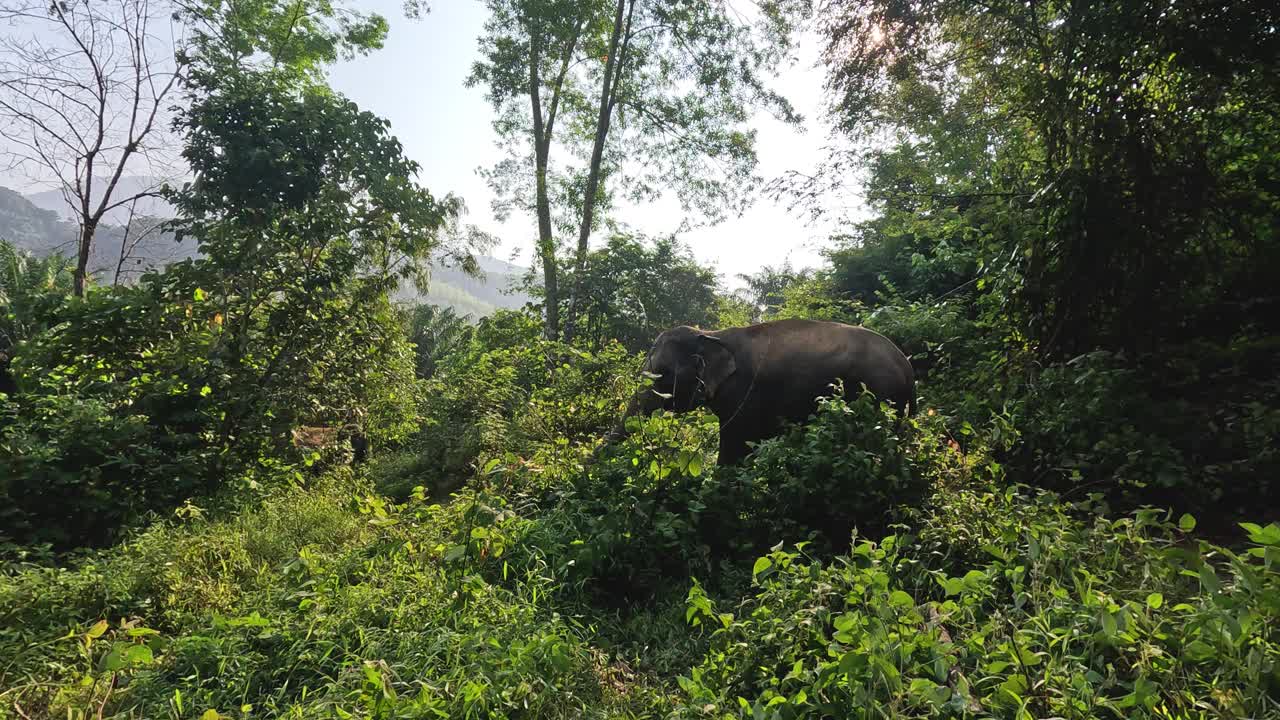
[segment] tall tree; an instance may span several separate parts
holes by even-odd
[[[414,181],[419,169],[389,132],[389,123],[359,108],[323,84],[323,68],[339,56],[380,47],[387,26],[381,17],[350,12],[325,0],[298,0],[281,7],[270,0],[242,0],[238,3],[209,2],[194,15],[188,107],[178,117],[185,139],[183,155],[197,179],[172,197],[180,212],[176,227],[197,238],[204,257],[168,273],[216,308],[220,330],[208,353],[237,387],[255,387],[251,396],[231,392],[217,432],[220,445],[232,448],[254,423],[258,434],[278,438],[301,416],[344,423],[394,399],[402,403],[412,397],[412,388],[396,387],[380,399],[371,391],[380,373],[413,367],[388,301],[388,294],[403,280],[425,274],[431,254],[447,248],[462,204],[452,196],[437,198]],[[409,423],[409,410],[399,416],[382,424]]]
[[[785,60],[797,21],[808,8],[808,0],[769,0],[756,3],[749,15],[737,13],[726,1],[692,3],[675,0],[485,0],[492,14],[480,39],[482,58],[474,67],[469,82],[485,86],[498,115],[494,125],[509,156],[488,172],[501,214],[519,208],[538,218],[538,248],[546,299],[545,333],[553,338],[561,334],[559,270],[562,249],[556,234],[576,234],[570,262],[576,281],[569,291],[564,336],[572,338],[591,235],[612,203],[621,196],[633,201],[654,199],[665,190],[674,190],[685,209],[713,222],[745,204],[756,184],[754,134],[748,124],[753,111],[763,108],[788,121],[800,120],[788,101],[765,86],[765,76]]]
[[[123,189],[119,181],[132,169],[163,177],[170,172],[165,152],[174,148],[167,131],[167,114],[183,73],[183,63],[175,57],[171,6],[163,0],[73,0],[69,1],[15,0],[0,8],[0,21],[7,21],[13,30],[0,38],[0,152],[11,164],[60,190],[79,226],[74,281],[75,295],[84,295],[90,253],[103,218],[116,209],[134,206],[141,198],[159,195],[160,186]]]
[[[1220,332],[1225,338],[1250,323],[1273,323],[1276,316],[1272,279],[1280,268],[1280,236],[1275,231],[1280,140],[1274,119],[1280,107],[1279,14],[1274,3],[1251,0],[1222,4],[1181,2],[965,0],[913,4],[887,0],[832,3],[823,18],[835,119],[852,134],[894,130],[889,146],[865,156],[872,171],[868,193],[883,221],[862,235],[889,240],[910,237],[912,243],[980,246],[981,283],[1000,278],[1024,333],[1049,354],[1072,354],[1099,346],[1149,352],[1167,340]]]

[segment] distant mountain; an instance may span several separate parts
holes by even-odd
[[[26,195],[26,199],[39,208],[55,212],[62,219],[74,221],[75,216],[60,190],[49,190]],[[164,182],[158,178],[139,176],[126,176],[119,180],[113,193],[113,198],[124,198],[146,192],[157,191]],[[173,207],[162,198],[149,196],[137,199],[133,215],[168,218],[174,215]],[[119,207],[107,212],[103,219],[110,224],[123,225],[129,221],[131,210],[127,207]],[[102,183],[97,183],[98,192],[93,199],[97,201],[101,199]]]
[[[0,236],[5,238],[26,249],[45,251],[56,249],[73,242],[76,228],[60,220],[56,213],[36,206],[21,194],[8,188],[0,187]]]
[[[164,218],[138,215],[128,227],[110,223],[100,226],[89,258],[88,269],[100,282],[113,283],[118,273],[122,280],[128,281],[147,271],[195,255],[195,242],[190,240],[177,244],[172,234],[159,230]],[[58,252],[73,258],[77,247],[78,225],[61,218],[55,211],[39,207],[28,198],[8,188],[0,187],[0,237],[9,240],[19,247],[40,255]],[[121,259],[121,249],[127,243],[125,257]]]
[[[171,207],[162,202],[148,206],[164,213],[154,216],[137,216],[128,228],[116,222],[101,226],[90,258],[89,269],[103,282],[112,282],[118,270],[126,281],[145,271],[196,255],[195,242],[189,239],[180,244],[175,242],[172,234],[159,232],[158,226],[171,212]],[[532,299],[525,293],[506,293],[525,273],[526,269],[489,256],[477,256],[484,277],[474,279],[458,269],[437,264],[432,269],[429,291],[424,295],[408,284],[397,295],[398,301],[425,302],[452,307],[456,312],[478,319],[500,308],[519,308]],[[78,226],[58,213],[67,210],[60,194],[47,192],[27,196],[0,186],[0,236],[31,252],[45,254],[56,251],[72,257],[75,253]],[[127,229],[131,242],[141,237],[122,265],[119,255]],[[127,178],[126,191],[146,185],[147,178]]]
[[[488,256],[477,256],[483,277],[476,278],[469,276],[457,268],[437,264],[432,267],[427,294],[419,293],[411,283],[404,283],[395,297],[397,301],[411,303],[424,302],[453,308],[460,315],[470,315],[474,320],[488,315],[499,309],[517,309],[533,299],[523,291],[511,292],[527,270]]]

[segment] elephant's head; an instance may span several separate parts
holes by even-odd
[[[736,371],[734,355],[719,337],[687,326],[681,326],[662,333],[657,339],[647,358],[642,373],[653,382],[647,393],[652,400],[645,404],[646,415],[660,408],[675,412],[686,412],[700,406],[704,400],[715,396],[723,382]]]
[[[716,335],[685,326],[680,326],[664,332],[657,338],[646,359],[642,372],[652,383],[641,389],[633,399],[621,421],[608,436],[615,439],[626,435],[625,424],[626,418],[636,415],[647,416],[660,409],[676,412],[687,412],[701,405],[706,400],[715,397],[723,384],[737,369],[733,351]]]

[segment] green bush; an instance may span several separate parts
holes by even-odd
[[[504,589],[469,571],[467,554],[452,553],[451,530],[466,522],[474,504],[427,505],[419,497],[402,506],[389,505],[343,477],[331,477],[310,491],[276,491],[258,508],[231,520],[208,520],[192,507],[174,524],[155,526],[129,543],[90,555],[68,569],[25,567],[0,578],[0,646],[9,652],[0,673],[1,714],[15,708],[31,717],[95,716],[101,706],[103,717],[200,717],[210,709],[228,717],[579,717],[585,709],[642,703],[647,694],[621,698],[608,680],[620,672],[584,643],[571,623],[546,610],[542,585]]]
[[[435,476],[430,484],[436,492],[454,489],[486,461],[512,451],[527,455],[542,447],[586,441],[614,423],[636,385],[635,374],[640,361],[612,342],[593,352],[533,337],[507,345],[513,338],[504,336],[492,323],[482,323],[473,346],[445,358],[424,391],[421,432],[409,445],[419,459],[414,464]]]
[[[191,285],[186,268],[144,277],[138,287],[101,289],[61,307],[58,324],[21,344],[15,369],[23,391],[9,403],[0,433],[0,462],[9,470],[0,480],[5,531],[20,541],[49,542],[60,548],[108,543],[153,511],[164,513],[186,500],[241,489],[236,484],[265,467],[314,461],[292,443],[291,431],[300,424],[341,425],[354,420],[373,443],[386,444],[404,437],[414,425],[418,388],[413,379],[412,356],[385,298],[337,298],[309,311],[309,318],[288,338],[258,342],[258,322],[270,322],[265,315],[245,319],[250,330],[224,322],[227,311],[222,299]],[[326,326],[344,333],[320,332]]]
[[[1101,516],[1077,518],[1053,495],[973,488],[936,497],[934,506],[899,534],[857,544],[849,555],[825,564],[808,556],[805,549],[777,549],[755,562],[756,593],[735,613],[720,613],[698,584],[689,593],[690,619],[713,628],[709,653],[680,683],[688,698],[682,717],[1121,717],[1275,717],[1280,697],[1280,526],[1246,525],[1250,546],[1240,553],[1188,538],[1195,521],[1186,515],[1175,525],[1153,510],[1114,522]]]
[[[901,420],[866,392],[848,401],[838,394],[820,399],[816,411],[807,422],[791,426],[783,435],[760,442],[744,466],[724,472],[702,502],[709,507],[707,535],[754,554],[780,541],[811,540],[828,552],[846,547],[852,529],[877,537],[892,520],[898,507],[915,505],[925,495],[934,476],[921,460],[932,456],[917,454],[909,423]]]
[[[1081,492],[1100,491],[1125,508],[1151,503],[1197,513],[1216,530],[1233,527],[1232,520],[1252,516],[1261,508],[1276,508],[1280,456],[1272,439],[1280,428],[1280,413],[1275,403],[1280,396],[1280,381],[1270,377],[1220,378],[1214,374],[1242,372],[1240,360],[1231,356],[1213,362],[1205,348],[1196,348],[1185,357],[1191,362],[1179,369],[1176,356],[1138,362],[1105,352],[1094,352],[1066,363],[1046,366],[1020,387],[1014,399],[1006,405],[1006,422],[1015,428],[1021,439],[1006,459],[1011,471],[1027,482],[1079,496]]]
[[[743,579],[741,564],[779,541],[814,540],[828,556],[847,546],[852,528],[868,533],[884,532],[887,522],[924,497],[931,485],[946,474],[950,451],[939,443],[936,430],[898,434],[919,425],[900,423],[892,412],[866,394],[850,402],[838,396],[824,399],[811,420],[759,445],[743,467],[713,467],[717,421],[707,413],[676,417],[665,413],[628,420],[632,434],[584,472],[573,471],[578,459],[570,451],[558,459],[548,454],[535,455],[530,463],[494,466],[510,484],[555,488],[555,503],[540,509],[539,516],[511,524],[501,531],[513,537],[512,554],[502,561],[521,568],[544,568],[564,593],[604,597],[608,602],[643,601],[692,575],[718,574],[717,587],[729,591]]]
[[[522,527],[511,563],[523,567],[544,569],[566,595],[582,594],[604,598],[610,603],[651,598],[669,582],[709,568],[710,558],[699,534],[701,514],[706,509],[705,497],[716,482],[709,465],[715,438],[715,417],[703,414],[681,417],[659,412],[650,418],[629,421],[634,431],[620,447],[610,449],[587,472],[571,472],[565,483],[556,486],[555,503]],[[527,468],[511,468],[518,473],[529,473]]]

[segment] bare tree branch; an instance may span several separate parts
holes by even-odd
[[[7,34],[0,37],[0,154],[8,167],[23,171],[32,181],[59,189],[78,228],[75,294],[84,295],[89,259],[98,230],[112,212],[128,206],[131,222],[140,199],[157,196],[156,188],[124,189],[122,179],[145,168],[147,173],[174,176],[176,142],[172,142],[165,119],[184,69],[177,53],[180,38],[157,36],[154,25],[172,16],[171,0],[73,0],[49,3],[45,0],[10,0],[0,12],[0,21],[8,21]],[[119,255],[116,276],[141,239],[126,228]]]

